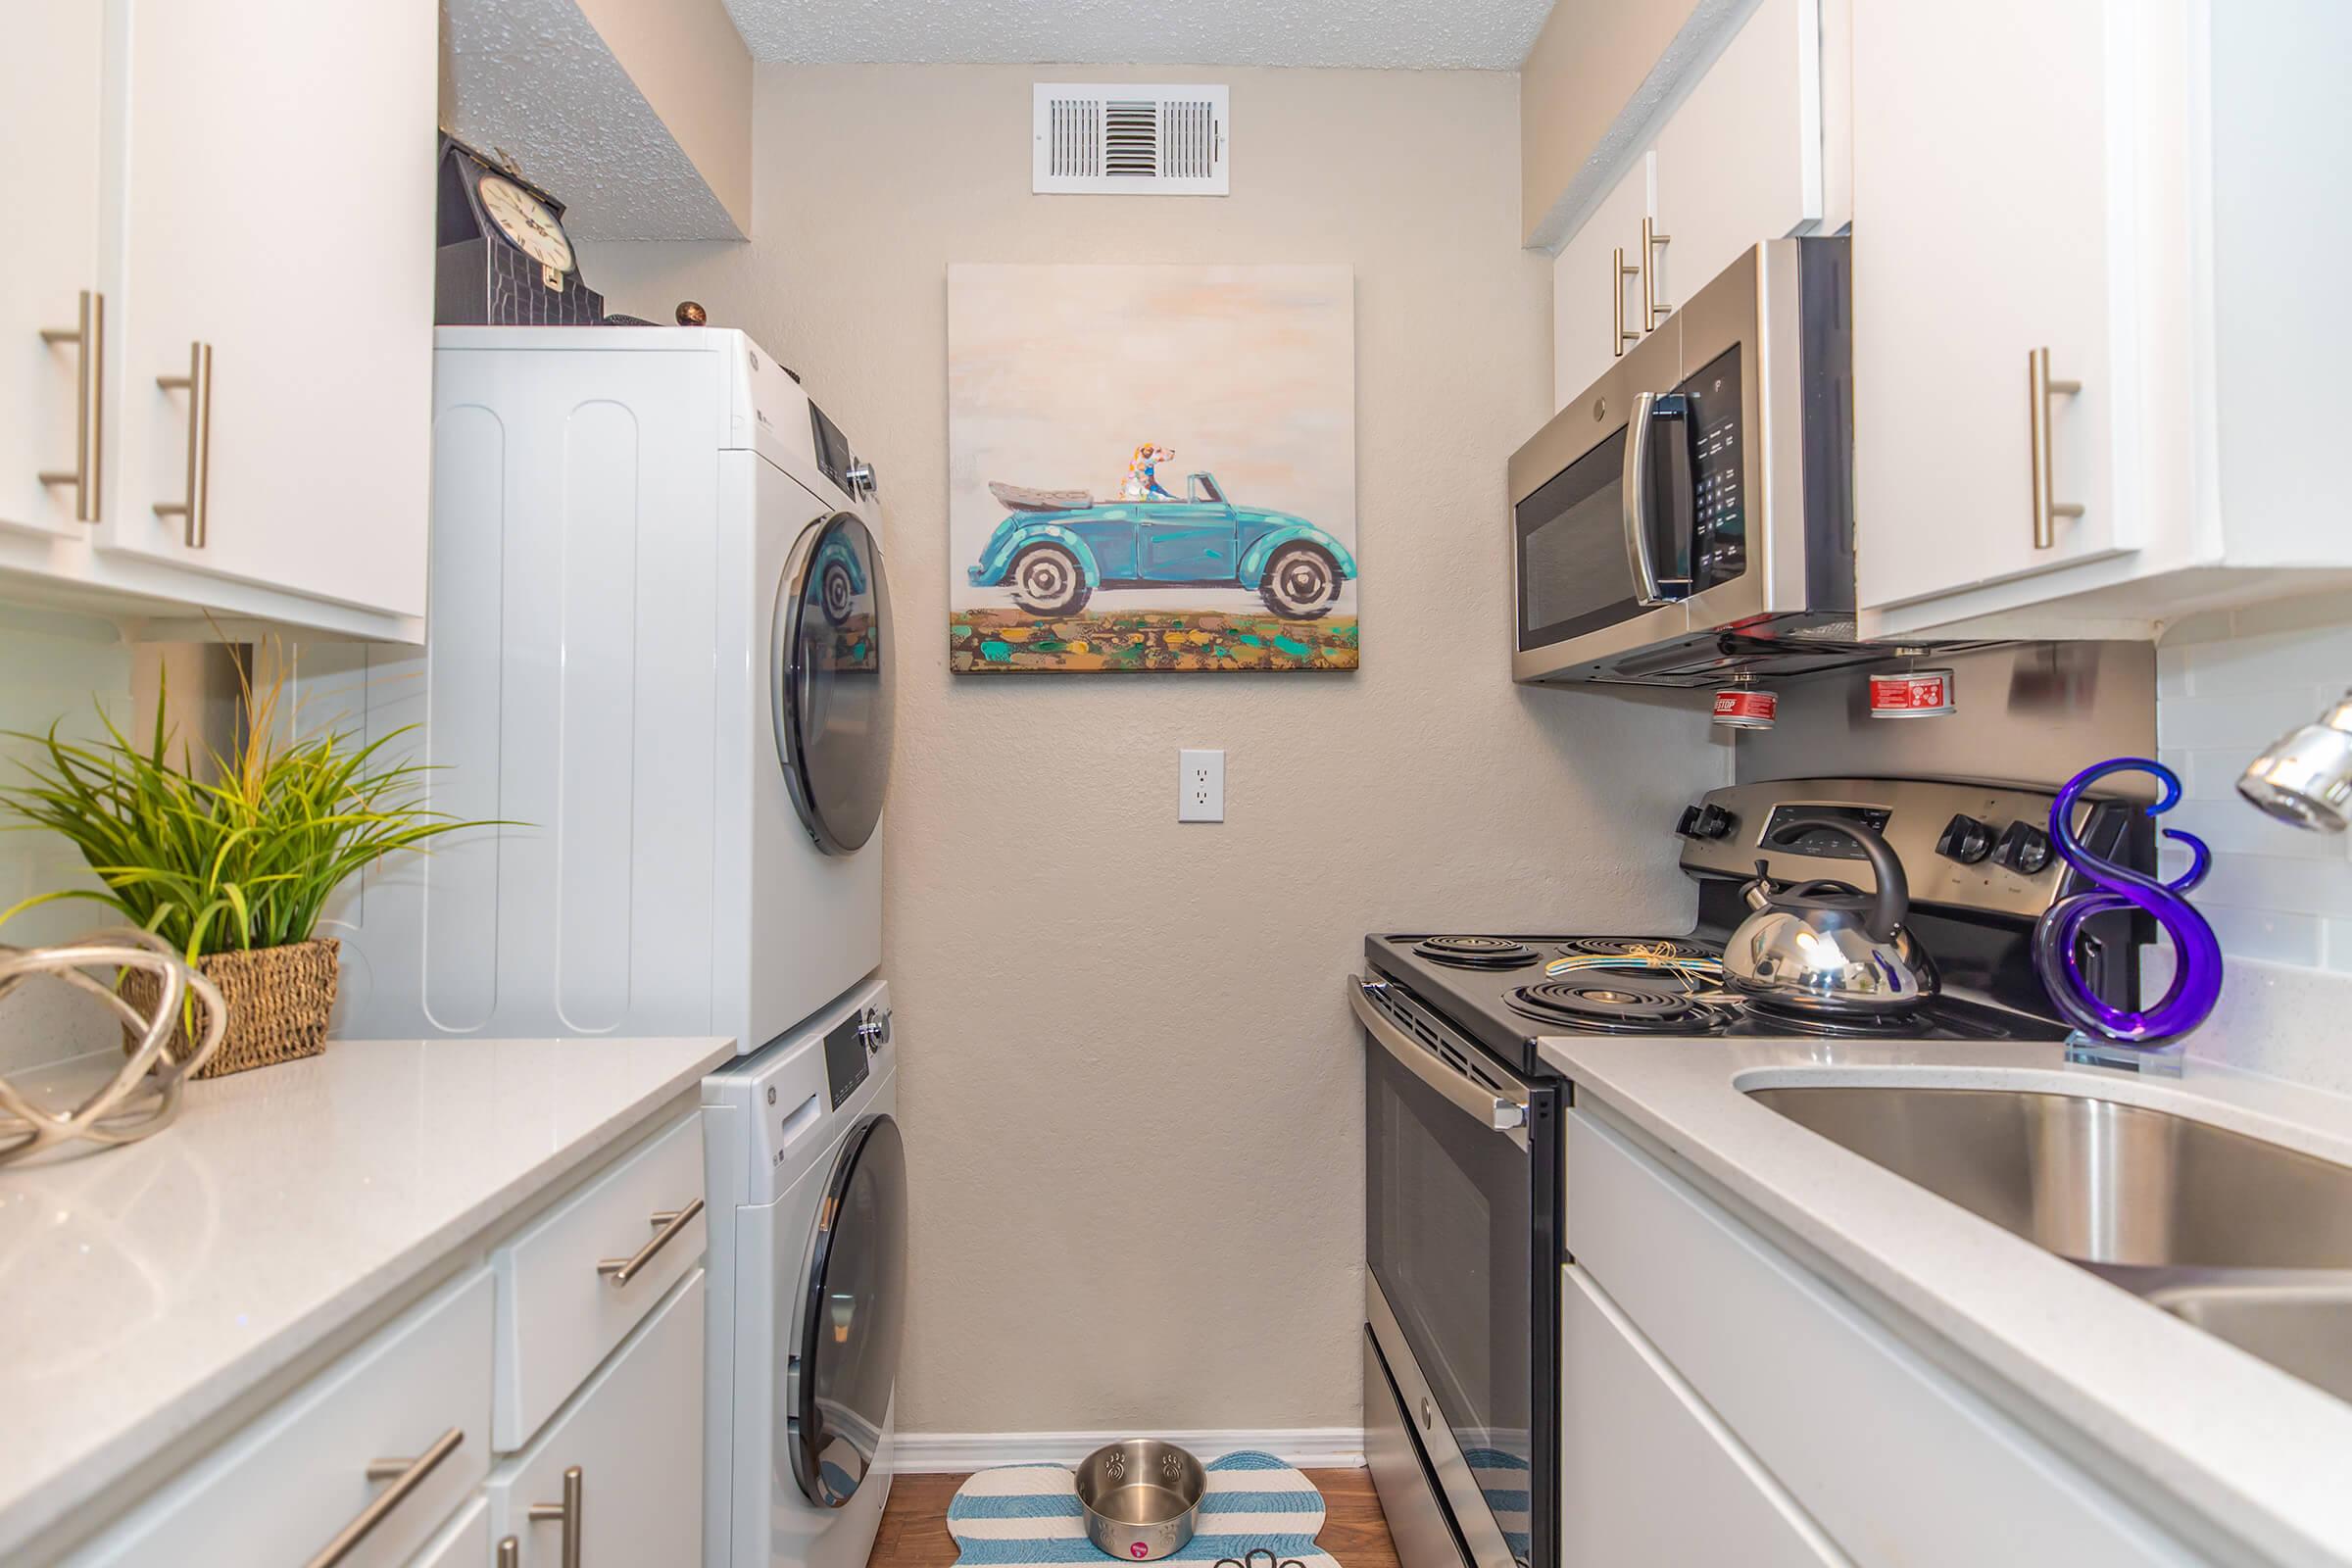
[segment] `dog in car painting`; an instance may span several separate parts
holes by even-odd
[[[1359,661],[1354,499],[1352,272],[1345,267],[960,266],[950,268],[950,535],[958,571],[950,586],[951,665],[958,672],[1352,669]]]

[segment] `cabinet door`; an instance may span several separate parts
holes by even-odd
[[[126,141],[119,481],[100,539],[104,546],[355,606],[411,615],[423,613],[429,435],[436,8],[406,0],[127,0],[129,130]],[[210,374],[197,387],[159,388],[157,377],[190,377],[192,344],[211,347]],[[187,506],[199,514],[156,515],[154,505]]]
[[[0,525],[62,533],[80,532],[75,485],[42,483],[41,473],[79,473],[95,484],[102,444],[95,404],[100,386],[94,343],[47,342],[42,330],[78,328],[80,293],[102,291],[99,234],[103,116],[103,7],[92,0],[20,0],[5,7],[8,42],[0,51],[0,211],[9,215],[5,261],[0,263]]]
[[[1818,1568],[1847,1560],[1579,1268],[1570,1266],[1562,1296],[1562,1568],[1604,1568],[1619,1564],[1738,1563],[1746,1568]]]
[[[408,1568],[487,1568],[493,1561],[493,1548],[489,1526],[487,1501],[476,1496],[409,1563]]]
[[[520,1568],[552,1568],[570,1560],[589,1568],[633,1568],[702,1562],[705,1272],[699,1268],[663,1300],[524,1452],[493,1472],[487,1485],[493,1539],[518,1538]],[[572,1518],[530,1519],[533,1504],[562,1505],[577,1500]],[[566,1532],[577,1530],[577,1556],[565,1557]]]
[[[1764,0],[1662,129],[1656,141],[1655,232],[1669,237],[1653,247],[1642,288],[1657,318],[1710,281],[1740,254],[1761,241],[1813,230],[1823,214],[1823,156],[1819,0]]]
[[[1631,276],[1618,271],[1620,250],[1624,266],[1638,269],[1643,219],[1652,215],[1654,155],[1645,152],[1598,204],[1554,260],[1554,409],[1564,407],[1603,374],[1633,339],[1619,337],[1620,328],[1639,334],[1642,324],[1638,271]]]
[[[2111,34],[2129,27],[2131,0],[1983,0],[1960,24],[1945,8],[1896,4],[1853,7],[1855,469],[1859,594],[1865,608],[1880,608],[2117,554],[2133,542],[2112,505],[2120,379],[2110,316],[2117,160],[2108,108],[2121,52]],[[2082,382],[2079,394],[2048,399],[2047,453],[2055,501],[2084,509],[2036,542],[2028,356],[2044,348],[2052,378]]]

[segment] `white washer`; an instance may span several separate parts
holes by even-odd
[[[886,984],[877,979],[771,1048],[705,1079],[703,1090],[710,1223],[705,1557],[707,1568],[862,1568],[873,1543],[892,1480],[893,1404],[906,1303],[906,1186],[903,1141],[895,1118],[897,1058]]]
[[[429,640],[424,650],[301,651],[297,693],[305,724],[361,725],[371,739],[416,723],[431,808],[459,817],[523,824],[443,840],[428,857],[397,857],[354,880],[327,927],[345,942],[341,1033],[359,1037],[725,1034],[757,1052],[880,966],[880,819],[890,761],[893,649],[872,472],[780,365],[742,333],[714,328],[441,328],[436,334]]]

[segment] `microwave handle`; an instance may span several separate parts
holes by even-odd
[[[1652,422],[1662,417],[1685,418],[1688,405],[1684,394],[1643,392],[1635,395],[1624,453],[1621,489],[1627,556],[1637,603],[1647,609],[1679,602],[1666,594],[1651,553],[1650,506],[1647,482]]]

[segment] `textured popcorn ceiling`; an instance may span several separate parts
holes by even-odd
[[[573,0],[444,0],[444,122],[460,139],[486,152],[497,148],[512,156],[527,177],[566,204],[565,226],[578,239],[742,239],[743,233]]]
[[[756,60],[800,63],[1008,63],[1259,65],[1263,66],[1517,70],[1549,11],[1551,0],[1192,0],[1180,6],[1146,0],[723,0]]]

